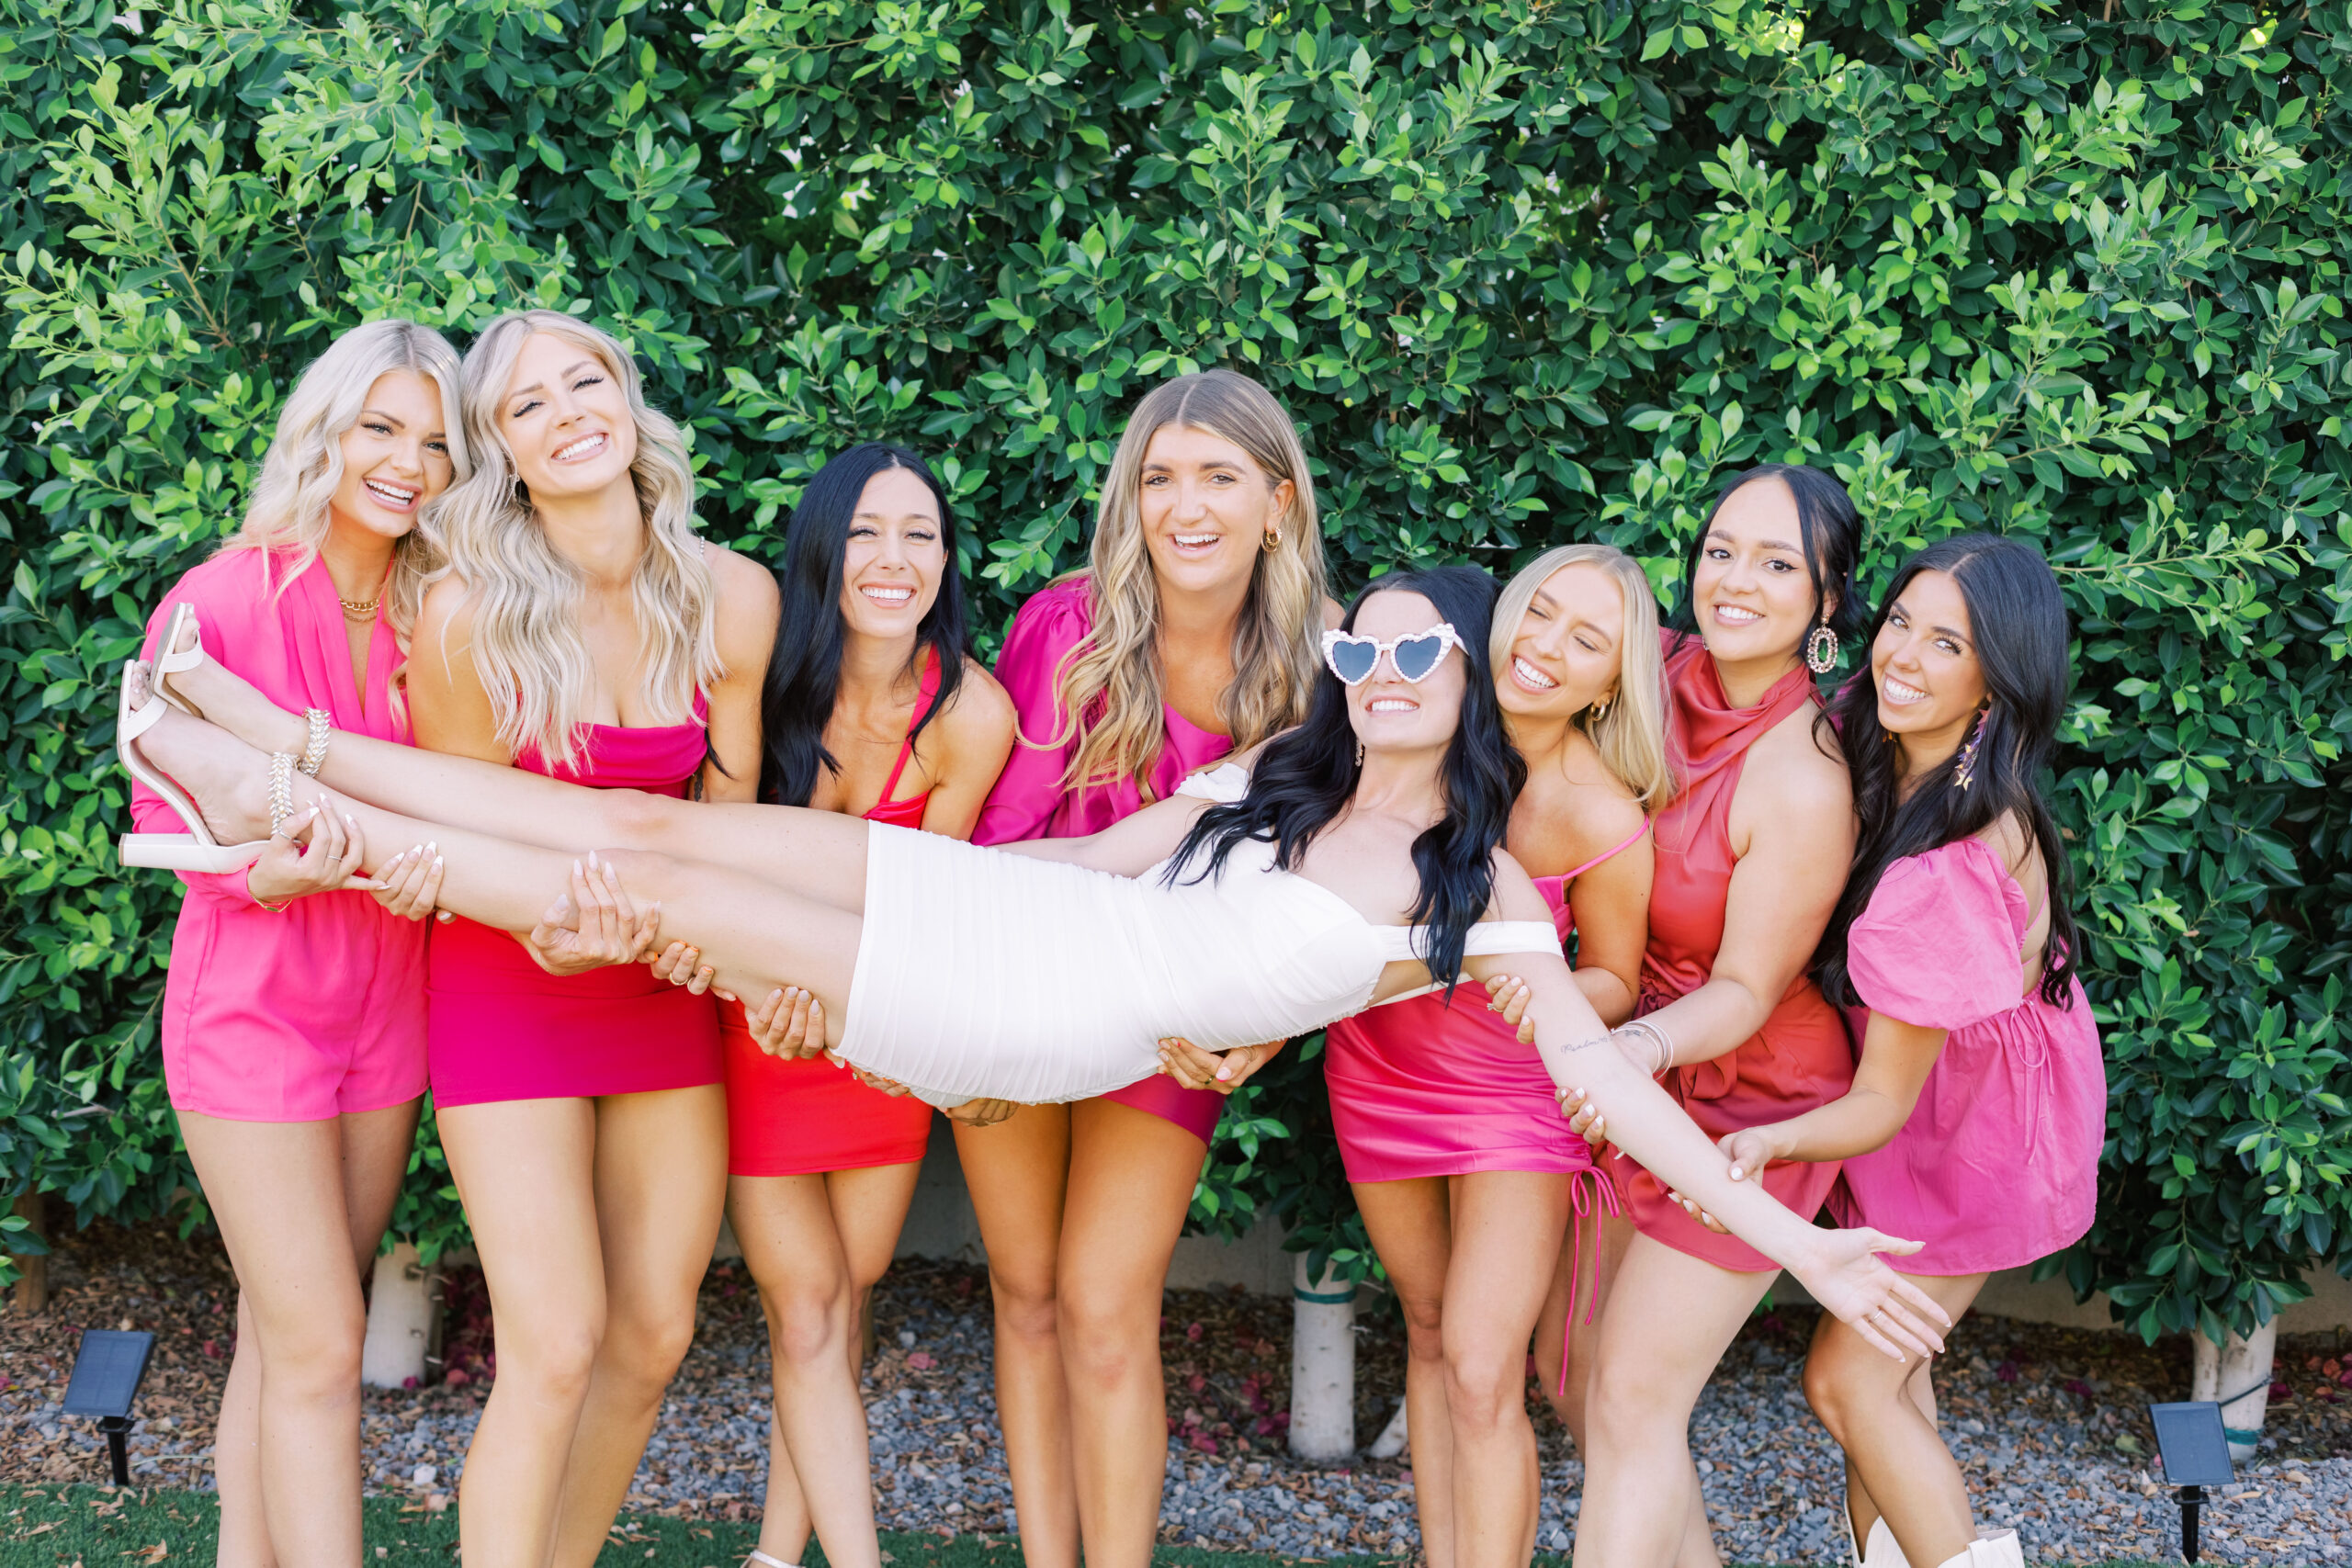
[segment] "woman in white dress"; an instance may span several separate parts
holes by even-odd
[[[134,772],[175,800],[193,835],[127,837],[126,864],[212,863],[258,852],[269,832],[331,788],[370,843],[439,842],[447,864],[440,904],[469,918],[597,945],[639,924],[624,887],[699,950],[724,989],[776,1006],[788,981],[824,1002],[828,1048],[860,1069],[905,1083],[940,1103],[983,1096],[1036,1102],[1097,1094],[1155,1070],[1159,1039],[1179,1035],[1213,1051],[1288,1037],[1384,1001],[1507,971],[1525,980],[1538,1048],[1557,1084],[1581,1092],[1607,1115],[1617,1143],[1779,1264],[1888,1356],[1940,1350],[1944,1314],[1873,1255],[1913,1247],[1874,1232],[1816,1230],[1752,1184],[1729,1181],[1720,1154],[1647,1076],[1641,1037],[1611,1041],[1569,976],[1540,893],[1499,843],[1524,766],[1504,740],[1485,653],[1495,584],[1481,571],[1455,567],[1379,578],[1326,639],[1327,666],[1305,724],[1262,747],[1250,774],[1231,763],[1097,835],[986,849],[832,814],[771,806],[695,805],[579,789],[464,760],[335,736],[315,782],[279,761],[300,724],[209,662],[168,677],[176,697],[219,723],[172,711],[129,670],[119,750]],[[575,877],[576,857],[602,851],[590,876]],[[253,840],[215,846],[212,829]]]

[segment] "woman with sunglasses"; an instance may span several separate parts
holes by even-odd
[[[1751,1184],[1729,1182],[1721,1156],[1603,1031],[1561,959],[1545,901],[1500,844],[1524,767],[1502,738],[1485,649],[1492,581],[1469,568],[1392,574],[1361,597],[1342,626],[1372,659],[1334,648],[1339,676],[1318,682],[1306,720],[1259,750],[1250,769],[1230,763],[1096,835],[988,850],[843,815],[776,806],[685,805],[659,796],[588,790],[490,764],[331,733],[321,768],[371,842],[437,840],[447,863],[441,903],[487,924],[532,922],[582,853],[602,853],[605,888],[631,886],[715,967],[718,984],[775,1013],[791,980],[827,1002],[827,1044],[844,1059],[942,1102],[988,1096],[1031,1102],[1090,1096],[1151,1075],[1159,1038],[1180,1034],[1215,1051],[1291,1036],[1411,992],[1505,971],[1525,976],[1539,1051],[1556,1083],[1579,1082],[1613,1121],[1619,1142],[1775,1259],[1888,1356],[1939,1348],[1936,1308],[1873,1256],[1913,1246],[1870,1232],[1822,1232]],[[126,705],[140,728],[119,750],[133,773],[181,805],[194,835],[126,837],[126,864],[198,861],[222,866],[259,852],[274,818],[311,807],[320,787],[214,724],[150,703],[140,666],[126,670]],[[305,725],[207,660],[169,677],[184,697],[275,751]]]

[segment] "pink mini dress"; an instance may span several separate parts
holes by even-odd
[[[431,941],[428,991],[429,1065],[435,1108],[517,1100],[599,1097],[719,1084],[725,1078],[716,998],[674,987],[641,964],[609,966],[567,976],[549,976],[512,935],[461,918],[436,926]],[[550,769],[535,750],[526,750],[514,765],[560,780],[595,788],[633,788],[683,799],[707,755],[706,703],[697,693],[694,723],[641,728],[585,725],[582,753],[574,764]]]
[[[1866,1008],[1848,1011],[1860,1039],[1871,1012],[1949,1033],[1910,1117],[1888,1146],[1844,1161],[1842,1187],[1829,1200],[1840,1224],[1867,1226],[1925,1244],[1920,1253],[1888,1261],[1908,1275],[1962,1276],[2025,1266],[2074,1244],[2091,1225],[2106,1121],[2107,1088],[2098,1028],[2079,983],[2061,1008],[2027,990],[2021,949],[2035,918],[2026,895],[1991,846],[1970,837],[1889,865],[1849,935],[1849,974]]]
[[[175,1110],[240,1122],[306,1122],[402,1105],[425,1089],[425,924],[390,915],[365,891],[336,890],[298,897],[274,914],[253,900],[244,874],[180,874],[187,886],[171,948],[159,1027],[168,1095]],[[363,705],[337,593],[322,561],[287,577],[293,562],[280,555],[264,581],[264,551],[236,548],[192,569],[163,600],[150,622],[142,657],[152,660],[177,604],[196,606],[207,653],[286,709],[325,708],[338,730],[405,744],[410,737],[390,685],[402,656],[391,631],[379,618],[370,634]],[[131,816],[140,832],[173,832],[186,828],[161,798],[141,786],[132,791]],[[368,845],[370,864],[390,852],[386,846]]]
[[[1062,780],[1077,745],[1031,746],[1059,733],[1062,721],[1054,684],[1061,663],[1091,628],[1089,581],[1082,577],[1051,585],[1030,597],[1017,613],[994,671],[1015,705],[1018,739],[1009,760],[983,808],[970,841],[978,845],[1091,835],[1139,809],[1144,801],[1134,779],[1066,791]],[[1185,1089],[1165,1075],[1155,1075],[1102,1097],[1140,1110],[1209,1140],[1225,1104],[1215,1090]],[[1185,777],[1228,753],[1231,739],[1199,728],[1171,707],[1164,707],[1164,744],[1148,777],[1155,799],[1167,799]]]

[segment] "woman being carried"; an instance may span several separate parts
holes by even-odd
[[[2064,603],[2046,562],[2024,542],[1972,533],[1930,546],[1898,574],[1873,633],[1869,677],[1849,683],[1837,707],[1862,829],[1856,866],[1820,949],[1824,992],[1849,1010],[1863,1048],[1850,1093],[1798,1117],[1723,1137],[1734,1179],[1748,1179],[1772,1161],[1844,1161],[1844,1184],[1831,1204],[1842,1222],[1892,1225],[1924,1243],[1904,1271],[1957,1321],[1994,1270],[2025,1266],[2073,1245],[2091,1224],[2105,1121],[2106,1084],[2097,1028],[2078,979],[2064,848],[2038,785],[2063,716],[2069,671]],[[2014,1529],[1977,1534],[1962,1473],[1937,1434],[1928,1361],[1886,1362],[1833,1319],[1822,1320],[1804,1375],[1808,1402],[1848,1453],[1848,1511],[1861,1568],[2018,1568],[2023,1560]]]
[[[1567,971],[1542,895],[1499,844],[1523,769],[1501,737],[1485,648],[1492,582],[1467,568],[1382,578],[1332,635],[1306,721],[1263,747],[1248,776],[1232,764],[1095,836],[987,850],[843,816],[778,807],[684,807],[645,795],[628,802],[458,760],[355,741],[340,764],[332,745],[324,768],[344,794],[432,811],[435,820],[355,804],[353,813],[371,840],[437,838],[447,860],[442,904],[490,923],[528,922],[588,845],[628,845],[599,868],[600,902],[626,880],[700,947],[726,988],[779,1003],[786,980],[803,982],[827,1005],[830,1043],[853,1064],[947,1100],[989,1095],[1027,1101],[1089,1095],[1150,1074],[1165,1036],[1227,1049],[1289,1036],[1426,987],[1512,971],[1526,977],[1538,1048],[1556,1083],[1577,1080],[1610,1117],[1619,1142],[1757,1246],[1890,1357],[1939,1348],[1939,1310],[1872,1256],[1913,1246],[1869,1231],[1819,1232],[1751,1185],[1729,1182],[1719,1153],[1608,1039]],[[148,721],[148,744],[124,746],[125,761],[171,790],[159,767],[195,793],[184,818],[256,834],[309,801],[316,786],[221,730],[175,712]],[[196,705],[277,749],[289,717],[201,671],[174,680]],[[129,839],[126,862],[152,859],[153,846]],[[260,852],[258,841],[222,849],[223,857]]]

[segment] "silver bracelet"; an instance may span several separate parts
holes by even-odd
[[[1620,1034],[1632,1034],[1646,1040],[1653,1048],[1653,1062],[1645,1070],[1654,1077],[1673,1066],[1673,1049],[1670,1041],[1662,1030],[1645,1020],[1630,1020],[1611,1032],[1611,1039]]]
[[[305,711],[309,728],[306,745],[296,766],[307,776],[315,777],[323,762],[327,752],[330,737],[331,715],[325,710],[312,708]]]

